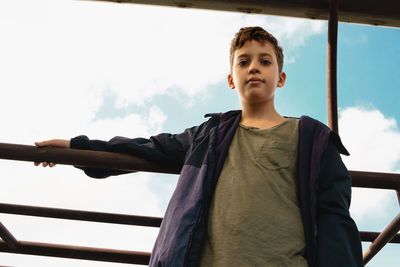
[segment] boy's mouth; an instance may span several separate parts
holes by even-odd
[[[249,81],[248,79],[246,83],[255,82],[263,82],[265,81],[259,78],[250,78]]]

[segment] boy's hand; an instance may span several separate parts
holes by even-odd
[[[38,147],[51,147],[66,148],[70,148],[70,140],[58,139],[51,139],[53,140],[49,140],[40,142],[35,142],[35,145]],[[44,162],[42,162],[42,166],[44,167],[48,166],[51,167],[55,166],[55,164],[51,162],[50,163]],[[40,165],[40,162],[34,162],[35,167]]]

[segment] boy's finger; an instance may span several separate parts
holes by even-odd
[[[49,146],[51,142],[49,141],[43,141],[39,142],[35,142],[35,145],[39,147],[44,146]]]
[[[42,146],[42,143],[44,142],[34,142],[35,145],[39,147],[40,146]]]
[[[38,147],[56,147],[65,148],[69,148],[70,144],[69,140],[61,139],[54,139],[50,140],[38,142],[35,142],[35,145]]]

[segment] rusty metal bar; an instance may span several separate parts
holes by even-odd
[[[360,233],[361,241],[368,242],[372,242],[378,237],[380,233],[378,232],[374,232],[360,231]],[[400,234],[396,234],[393,238],[393,239],[389,241],[389,243],[393,243],[400,244]]]
[[[389,189],[400,190],[400,174],[392,173],[365,172],[359,171],[350,171],[352,178],[352,186],[357,187],[373,188],[380,189]]]
[[[97,212],[77,210],[63,209],[42,207],[21,205],[0,203],[0,213],[13,214],[33,216],[54,218],[63,219],[79,220],[97,222],[140,226],[159,227],[163,218],[157,217],[152,217],[131,215]]]
[[[190,8],[227,11],[245,13],[251,13],[306,18],[311,19],[328,20],[328,0],[233,0],[173,0],[90,0],[88,1],[104,2],[123,3],[140,4],[162,6],[185,8]],[[354,0],[350,1],[341,1],[339,19],[342,22],[358,23],[372,25],[378,25],[396,27],[400,27],[400,1],[394,0],[381,0],[377,2],[374,0]]]
[[[0,241],[0,252],[34,255],[58,257],[67,258],[99,261],[125,263],[147,265],[151,254],[147,252],[142,252],[122,250],[87,247],[42,243],[37,242],[19,241],[18,247],[14,249],[10,248],[4,241]]]
[[[72,210],[49,208],[30,206],[0,203],[0,213],[33,216],[54,218],[63,219],[82,220],[87,221],[131,225],[146,226],[159,227],[163,218],[155,217],[149,217],[129,215],[107,213],[93,212],[77,210]],[[364,241],[372,242],[380,234],[375,232],[359,232],[363,242]],[[398,235],[390,242],[395,243],[400,243],[400,235]]]
[[[400,206],[400,189],[398,190],[396,190],[398,201]]]
[[[17,240],[8,230],[0,221],[0,236],[2,240],[6,243],[8,247],[12,249],[16,249],[18,245],[18,241]]]
[[[396,217],[382,232],[363,253],[363,262],[365,266],[384,246],[396,236],[400,229],[400,212]]]
[[[337,97],[337,46],[338,24],[338,0],[330,0],[329,16],[328,21],[328,34],[327,57],[327,100],[328,122],[328,127],[337,132],[338,132],[338,120]]]
[[[46,147],[38,148],[34,146],[0,143],[0,159],[18,160],[36,162],[53,162],[57,164],[63,164],[72,165],[80,167],[87,167],[124,170],[125,171],[144,171],[162,173],[172,173],[176,174],[180,172],[179,166],[165,165],[129,155],[117,153],[82,150]]]
[[[176,174],[180,172],[179,168],[172,166],[161,166],[158,163],[144,160],[133,156],[118,153],[57,148],[38,148],[34,146],[0,143],[0,159],[18,160],[35,162],[36,161],[45,161],[84,167],[103,168],[132,171],[143,171]],[[392,173],[364,172],[360,171],[350,171],[354,187],[363,187],[400,190],[400,174]]]

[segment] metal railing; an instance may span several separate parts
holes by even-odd
[[[106,168],[130,171],[137,170],[151,172],[160,172],[174,174],[178,174],[179,170],[170,167],[164,166],[132,156],[118,153],[44,147],[38,148],[34,146],[0,143],[0,159],[17,160],[21,161],[40,162],[44,161],[84,167]],[[0,236],[3,240],[0,244],[0,251],[4,252],[69,258],[139,264],[147,264],[150,256],[150,252],[141,252],[61,245],[22,241],[17,240],[0,222]],[[108,213],[63,209],[30,206],[0,203],[0,213],[45,217],[63,219],[142,226],[159,227],[163,218]],[[350,171],[352,178],[352,186],[358,187],[396,190],[400,200],[400,174],[354,171]],[[373,232],[360,232],[361,241],[373,242],[364,254],[364,263],[368,262],[386,243],[400,243],[400,237],[397,233],[400,229],[400,213],[381,233]]]
[[[77,246],[73,246],[57,244],[52,244],[36,242],[21,241],[16,239],[0,221],[0,237],[4,240],[0,242],[0,252],[46,256],[79,259],[123,263],[141,264],[145,265],[149,263],[150,256],[150,252],[143,252],[123,250]],[[95,222],[154,227],[159,227],[163,218],[108,213],[77,210],[38,207],[32,206],[10,204],[0,203],[0,213],[43,217],[63,219],[78,220]]]

